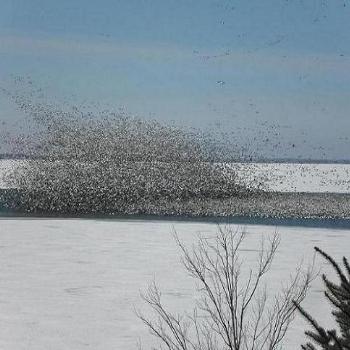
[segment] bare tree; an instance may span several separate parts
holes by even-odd
[[[303,300],[314,276],[313,269],[310,265],[306,272],[301,268],[301,264],[297,267],[296,272],[281,289],[271,297],[268,292],[266,282],[264,278],[270,268],[280,241],[277,233],[266,239],[262,238],[260,247],[257,253],[257,265],[255,269],[245,266],[240,251],[247,232],[243,230],[234,231],[230,228],[218,226],[218,230],[216,236],[212,238],[199,237],[198,243],[189,251],[174,232],[175,239],[183,254],[182,262],[187,272],[197,281],[200,297],[193,309],[192,313],[174,314],[168,311],[162,303],[160,290],[155,283],[151,284],[146,293],[141,296],[156,314],[155,320],[148,318],[138,311],[138,316],[147,326],[153,335],[159,339],[161,343],[158,349],[179,350],[257,350],[273,350],[278,348],[288,328],[294,317],[296,308],[292,301],[295,300],[299,303]]]

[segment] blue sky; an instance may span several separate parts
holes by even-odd
[[[350,0],[175,0],[103,0],[99,1],[79,0],[0,0],[0,76],[3,87],[11,84],[11,76],[30,76],[37,86],[43,87],[47,99],[68,99],[76,103],[94,102],[146,118],[151,117],[193,126],[208,127],[220,124],[221,128],[235,130],[243,139],[265,125],[278,124],[284,144],[282,148],[269,153],[273,156],[296,156],[338,158],[348,158],[350,125]],[[21,114],[2,96],[0,100],[0,120],[20,120]],[[288,147],[293,144],[299,147]]]

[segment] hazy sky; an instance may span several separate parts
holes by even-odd
[[[240,128],[259,129],[266,123],[279,125],[285,149],[276,151],[274,156],[283,155],[312,157],[349,158],[350,112],[350,1],[345,0],[144,0],[0,0],[0,82],[5,87],[11,84],[11,76],[30,76],[37,86],[42,86],[48,99],[69,99],[77,103],[98,102],[103,106],[124,109],[127,113],[201,126],[221,124],[221,128]],[[19,114],[5,97],[0,96],[0,121],[21,118]]]

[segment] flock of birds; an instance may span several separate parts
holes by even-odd
[[[33,96],[16,93],[7,93],[16,104],[29,118],[24,133],[7,139],[14,153],[26,155],[26,160],[7,174],[7,187],[19,189],[20,196],[16,203],[20,210],[31,212],[42,212],[62,214],[146,214],[162,212],[160,208],[173,208],[166,213],[181,215],[185,207],[192,206],[186,212],[201,215],[225,215],[241,209],[238,204],[249,199],[246,209],[257,208],[264,209],[264,194],[263,179],[257,178],[247,170],[244,176],[248,181],[240,181],[232,161],[248,160],[255,155],[250,152],[248,158],[243,154],[245,150],[232,143],[232,137],[207,133],[194,129],[187,130],[152,120],[143,120],[107,110],[93,112],[77,107],[68,107],[64,109],[45,103],[34,102]],[[270,199],[271,216],[283,209],[286,205],[283,198],[278,200]],[[264,138],[265,142],[270,143],[272,138]],[[215,202],[215,209],[207,203]],[[289,207],[296,207],[293,203]]]
[[[15,96],[15,103],[31,118],[31,131],[12,139],[11,143],[18,153],[27,155],[26,161],[7,176],[8,186],[20,189],[22,208],[30,212],[50,212],[75,214],[88,213],[114,214],[135,212],[140,207],[145,208],[148,204],[153,206],[163,202],[179,202],[191,199],[213,199],[228,198],[248,190],[237,183],[235,171],[223,162],[212,162],[219,152],[223,154],[223,147],[217,150],[215,156],[215,141],[195,130],[186,131],[178,127],[170,126],[152,120],[148,121],[119,115],[108,111],[102,111],[97,115],[85,112],[76,107],[62,110],[50,105],[32,102],[21,96]]]

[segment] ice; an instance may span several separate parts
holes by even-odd
[[[238,176],[243,184],[256,183],[262,182],[263,188],[274,191],[289,192],[309,192],[350,193],[350,164],[324,164],[320,163],[316,164],[284,163],[239,163],[233,165],[237,169]]]
[[[216,224],[185,221],[180,221],[64,219],[14,219],[0,219],[0,325],[0,349],[12,350],[113,349],[137,349],[137,343],[140,338],[146,350],[156,343],[136,316],[134,310],[140,308],[147,313],[140,300],[140,293],[155,278],[163,292],[165,302],[172,310],[188,310],[192,307],[195,288],[192,281],[183,270],[180,261],[180,254],[171,233],[174,228],[187,246],[195,241],[197,231],[210,236],[216,231]],[[282,240],[269,280],[269,291],[273,293],[282,280],[286,280],[302,257],[307,262],[312,256],[315,244],[324,249],[339,261],[343,255],[349,255],[350,229],[343,230],[320,228],[288,227],[277,227]],[[329,319],[328,306],[322,294],[322,282],[317,278],[304,304],[305,308],[326,325]],[[304,321],[297,317],[289,333],[283,350],[295,350],[303,341]],[[247,244],[254,248],[262,234],[272,233],[276,228],[267,226],[247,225],[248,238]],[[243,253],[248,264],[252,256],[247,249]],[[326,272],[332,271],[320,260],[316,260]]]

